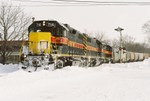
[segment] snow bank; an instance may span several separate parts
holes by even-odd
[[[17,70],[16,72],[8,73],[8,75],[2,76],[0,78],[0,101],[149,101],[150,99],[150,59],[140,62],[136,62],[124,64],[104,64],[98,67],[90,68],[83,68],[74,66],[68,67],[66,67],[62,69],[58,69],[54,71],[44,71],[44,70],[36,72],[31,73],[25,72],[22,70],[13,69],[14,71]],[[18,67],[15,65],[9,65],[7,68]],[[7,70],[10,71],[12,70]]]
[[[12,64],[4,65],[0,64],[0,73],[9,73],[19,70],[18,65],[16,64]]]

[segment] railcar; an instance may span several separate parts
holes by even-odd
[[[126,55],[127,53],[125,49],[121,49],[123,50],[120,50],[121,57],[120,62],[122,63],[126,63],[127,62],[126,59],[127,58]]]
[[[135,58],[134,52],[130,52],[130,62],[134,62]]]
[[[128,56],[128,58],[127,58],[127,53],[126,51],[125,48],[123,48],[121,49],[119,48],[119,49],[113,49],[113,63],[124,63],[128,61],[127,59],[130,59],[130,57]],[[129,54],[128,54],[129,55]]]
[[[143,53],[139,53],[139,56],[138,61],[143,61],[144,59],[144,54]]]
[[[131,52],[127,52],[126,55],[126,62],[130,62],[131,60]]]
[[[150,54],[146,53],[144,53],[144,59],[148,59],[150,56]]]
[[[113,49],[113,63],[119,63],[120,61],[120,57],[119,50],[117,49]]]
[[[29,42],[28,46],[23,46],[25,47],[22,52],[21,57],[21,61],[23,65],[22,69],[26,69],[30,67],[35,67],[35,71],[39,67],[40,67],[53,63],[55,68],[61,68],[65,66],[69,66],[78,64],[80,66],[94,66],[98,65],[102,63],[102,61],[106,61],[107,62],[112,59],[112,48],[108,45],[102,45],[102,43],[98,40],[96,38],[92,38],[87,35],[88,34],[82,33],[81,33],[67,24],[63,24],[57,21],[46,20],[43,20],[39,21],[35,21],[30,25],[28,29],[29,33],[28,42]]]
[[[135,62],[139,60],[139,53],[134,53],[134,60]]]

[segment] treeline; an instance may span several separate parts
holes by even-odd
[[[135,39],[132,37],[127,35],[123,37],[123,46],[127,49],[125,50],[134,52],[145,53],[150,53],[150,48],[148,44],[149,43],[143,42],[139,43],[141,42],[135,42]]]
[[[150,47],[147,41],[147,44],[146,42],[140,43],[141,42],[136,42],[134,38],[130,36],[126,35],[122,37],[122,43],[123,47],[125,47],[127,51],[135,52],[144,53],[150,53]],[[120,38],[111,40],[105,39],[107,38],[103,36],[105,36],[104,33],[98,33],[96,36],[99,40],[106,44],[110,45],[114,48],[119,48],[120,46]]]
[[[147,47],[147,44],[143,43],[135,43],[137,42],[133,43],[124,44],[124,48],[125,47],[127,51],[137,52],[142,53],[150,53],[150,48]]]

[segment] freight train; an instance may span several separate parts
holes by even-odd
[[[77,65],[83,67],[92,67],[97,66],[103,63],[107,63],[110,62],[114,63],[119,62],[126,62],[144,60],[144,59],[149,57],[149,54],[144,53],[140,53],[128,52],[124,49],[118,50],[114,49],[109,45],[103,44],[102,42],[95,38],[89,37],[86,33],[82,33],[73,28],[67,24],[63,24],[57,21],[53,20],[42,20],[38,21],[33,21],[33,23],[29,26],[28,31],[29,32],[28,37],[28,45],[23,45],[22,51],[20,57],[22,65],[22,69],[27,69],[33,67],[35,68],[35,72],[39,67],[43,67],[50,64],[54,64],[54,69],[61,68],[67,66]]]

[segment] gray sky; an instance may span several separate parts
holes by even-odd
[[[51,20],[52,19],[56,20],[63,23],[68,23],[68,24],[81,32],[86,32],[89,34],[96,32],[105,32],[106,35],[105,35],[108,39],[119,38],[119,32],[115,32],[117,31],[113,30],[119,26],[123,28],[124,28],[123,35],[129,35],[135,38],[137,42],[142,42],[145,40],[146,36],[142,31],[142,25],[148,21],[150,20],[150,14],[149,9],[150,11],[150,5],[108,5],[103,6],[101,5],[95,5],[85,6],[81,5],[79,6],[75,6],[68,4],[64,4],[66,3],[62,4],[67,6],[53,6],[49,3],[27,2],[30,1],[35,1],[33,0],[25,0],[19,1],[21,0],[16,1],[12,0],[8,0],[10,3],[11,1],[13,5],[21,5],[23,9],[24,7],[25,12],[29,14],[30,16],[34,16],[36,20],[47,19]],[[37,1],[48,2],[52,0],[34,0]],[[134,2],[135,1],[139,1],[143,2],[143,0],[132,0]],[[117,0],[113,0],[107,0],[108,1],[115,1]],[[123,0],[118,0],[117,1],[121,1],[122,2]],[[102,1],[106,1],[106,0],[101,0]],[[128,1],[132,2],[131,1],[131,0],[128,0]],[[6,0],[2,1],[6,2]],[[99,2],[100,0],[96,0]],[[46,5],[45,6],[41,6],[42,5]],[[39,5],[41,5],[40,6],[36,6]],[[47,6],[50,5],[52,6]]]

